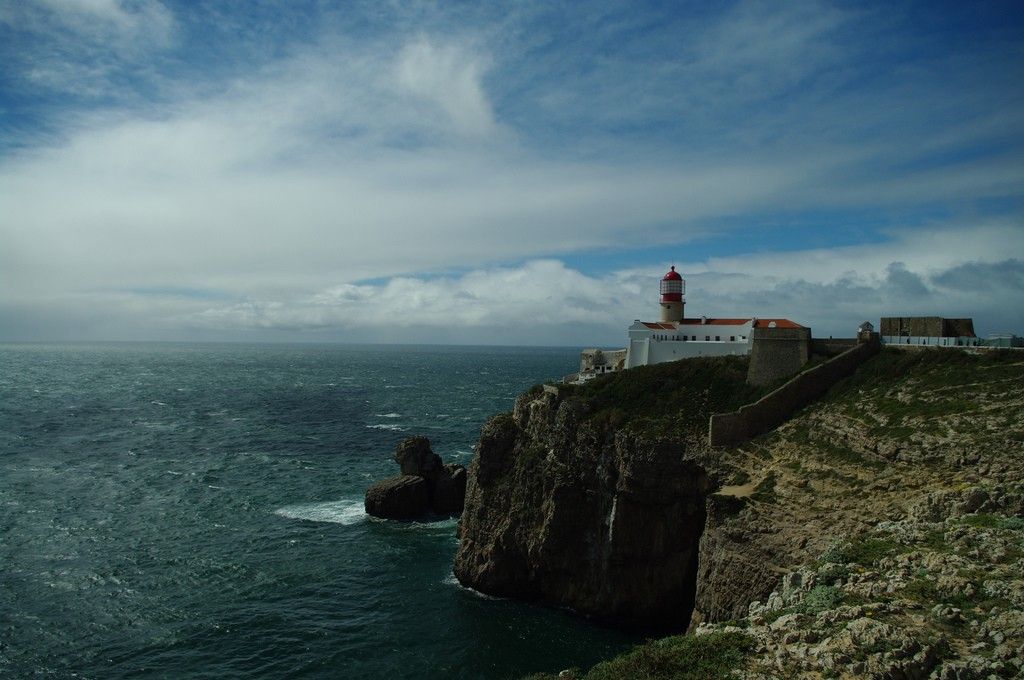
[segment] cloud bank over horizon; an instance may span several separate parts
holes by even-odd
[[[1024,330],[1024,120],[1022,12],[1010,2],[961,6],[806,3],[794,8],[744,0],[710,11],[701,5],[619,7],[601,3],[559,8],[532,2],[462,6],[357,4],[336,13],[312,3],[265,3],[242,12],[171,2],[39,0],[0,8],[0,54],[10,66],[0,80],[0,340],[95,339],[252,339],[533,344],[616,344],[631,319],[656,315],[651,287],[671,261],[688,277],[690,310],[717,315],[786,316],[826,334],[845,334],[860,321],[894,313],[975,316],[980,331]]]

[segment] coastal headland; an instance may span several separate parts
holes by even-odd
[[[461,583],[488,594],[535,600],[619,624],[676,633],[590,670],[569,670],[564,677],[723,677],[738,669],[744,677],[892,677],[925,678],[1018,677],[1024,670],[1024,463],[1024,357],[1020,351],[903,350],[885,348],[769,433],[729,446],[712,446],[707,435],[712,414],[735,412],[781,386],[747,384],[747,357],[709,357],[643,367],[600,377],[580,386],[538,386],[519,397],[512,412],[495,416],[485,425],[471,466],[454,570]]]

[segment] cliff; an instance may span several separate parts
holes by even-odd
[[[515,411],[488,422],[470,473],[455,573],[464,584],[492,594],[532,598],[631,624],[686,629],[729,643],[730,665],[753,677],[821,677],[1019,677],[1024,657],[1024,494],[1024,357],[1008,351],[977,356],[957,351],[900,352],[887,349],[777,430],[738,447],[711,449],[701,444],[701,417],[757,399],[728,377],[742,366],[696,362],[677,373],[614,376],[573,391],[534,390],[518,399]],[[622,662],[632,664],[694,649],[693,635],[638,651]],[[613,677],[619,660],[595,669],[594,677]],[[683,380],[700,389],[672,392],[671,385]]]
[[[459,529],[460,543],[453,571],[462,584],[492,595],[537,599],[603,619],[644,627],[685,628],[693,606],[698,563],[697,549],[705,523],[707,493],[720,483],[706,445],[706,424],[711,411],[730,410],[760,394],[760,389],[745,385],[746,360],[738,357],[719,357],[641,368],[601,379],[579,388],[536,388],[519,398],[512,413],[495,417],[485,425],[469,474],[466,502]]]

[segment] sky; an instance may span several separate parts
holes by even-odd
[[[785,317],[811,327],[815,336],[851,337],[860,322],[890,315],[971,316],[979,333],[1024,332],[1024,8],[1021,2],[495,2],[64,0],[0,0],[0,341],[136,340],[447,343],[519,345],[622,346],[633,319],[657,319],[658,279],[674,264],[687,281],[687,315]]]

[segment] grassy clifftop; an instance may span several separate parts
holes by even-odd
[[[683,361],[640,367],[598,377],[583,385],[563,387],[565,395],[582,403],[592,419],[603,420],[618,428],[626,428],[650,434],[666,435],[696,432],[705,434],[710,414],[734,410],[758,398],[768,391],[765,387],[750,386],[745,382],[750,358],[735,356],[693,358]]]

